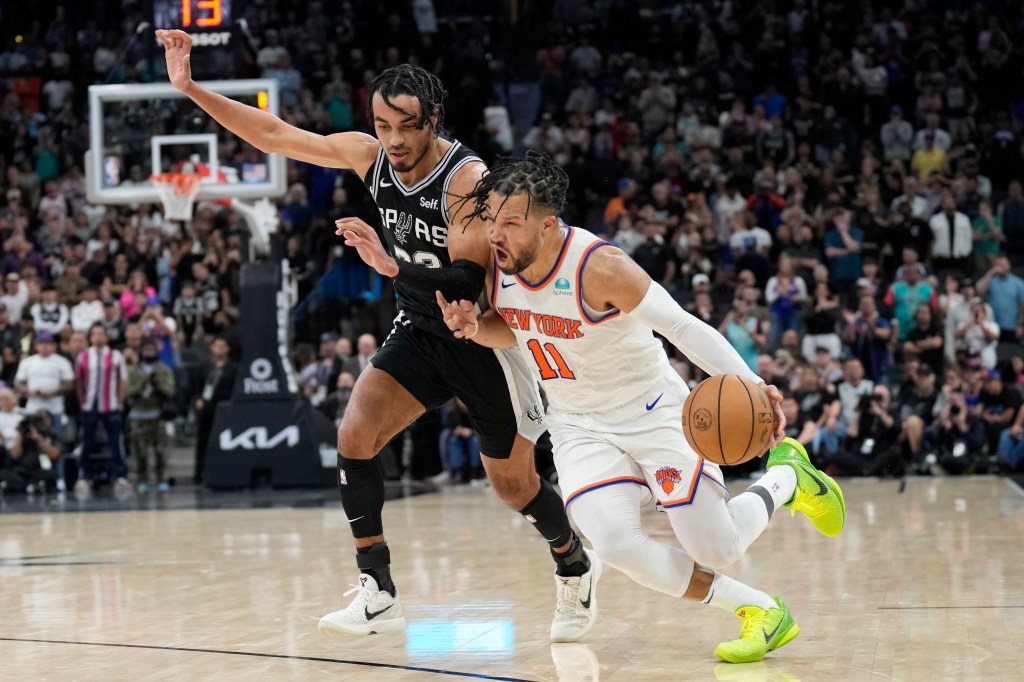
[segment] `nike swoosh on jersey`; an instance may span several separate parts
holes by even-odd
[[[664,394],[662,393],[651,403],[645,405],[647,411],[653,410],[655,406],[659,403]]]
[[[514,281],[510,282],[506,282],[505,280],[501,281],[501,288],[504,289],[508,288],[515,285],[517,283]]]
[[[385,181],[386,180],[381,179],[380,184],[381,187],[389,187],[393,186],[393,183]]]

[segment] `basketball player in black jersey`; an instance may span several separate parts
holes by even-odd
[[[559,597],[550,637],[555,641],[574,641],[587,632],[597,611],[594,591],[600,570],[595,555],[582,547],[570,527],[558,493],[534,471],[533,443],[544,430],[537,385],[519,352],[495,351],[455,339],[441,318],[434,296],[439,289],[448,300],[479,300],[490,253],[486,232],[473,220],[464,220],[473,211],[461,197],[468,196],[485,171],[483,162],[459,143],[440,137],[445,92],[438,78],[416,66],[402,65],[384,70],[371,86],[369,106],[378,138],[354,131],[323,136],[298,129],[272,115],[206,90],[190,79],[190,37],[182,31],[156,31],[165,51],[170,82],[223,126],[261,150],[328,167],[351,169],[364,180],[380,209],[388,252],[369,225],[353,217],[338,221],[338,234],[381,274],[395,277],[400,311],[391,334],[358,379],[338,433],[338,472],[341,501],[355,537],[359,575],[356,598],[345,608],[322,617],[319,625],[321,632],[359,634],[404,629],[405,620],[390,572],[390,553],[384,539],[381,515],[385,490],[377,453],[386,443],[423,414],[457,396],[467,405],[479,436],[484,467],[501,501],[528,519],[550,545]]]

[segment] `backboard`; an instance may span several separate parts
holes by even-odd
[[[261,152],[226,130],[169,83],[96,85],[89,87],[90,149],[86,156],[85,170],[88,200],[98,204],[158,203],[159,195],[149,178],[155,174],[174,171],[199,172],[205,176],[199,187],[198,200],[237,198],[244,199],[282,196],[286,189],[286,172],[284,156]],[[230,98],[279,115],[278,83],[271,79],[204,81],[201,86]]]

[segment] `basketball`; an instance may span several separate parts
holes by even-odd
[[[702,381],[688,396],[684,404],[682,418],[684,432],[688,442],[701,457],[721,465],[738,465],[764,453],[770,444],[774,428],[774,410],[764,390],[752,381],[735,375],[717,375]]]

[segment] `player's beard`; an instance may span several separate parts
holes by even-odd
[[[500,268],[503,274],[510,275],[519,274],[532,265],[536,260],[541,247],[542,241],[539,232],[534,241],[521,249],[518,255],[515,255],[506,249],[501,249],[508,256],[508,263],[504,268]]]

